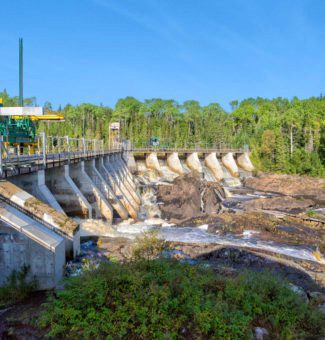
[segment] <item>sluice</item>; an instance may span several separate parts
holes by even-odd
[[[118,178],[124,185],[126,189],[131,196],[132,197],[132,201],[134,201],[135,205],[140,205],[141,203],[141,199],[137,192],[136,193],[135,185],[133,181],[129,179],[128,173],[123,169],[123,165],[121,164],[122,160],[119,160],[117,157],[113,156],[113,157],[108,159],[108,164],[110,164],[112,169],[114,170]]]
[[[96,162],[94,158],[92,161],[91,159],[91,165],[89,171],[91,177],[101,191],[105,196],[114,209],[120,217],[124,220],[128,218],[128,212],[125,208],[121,201],[115,194],[113,189],[108,182],[103,177],[96,165]]]
[[[223,171],[221,166],[216,156],[216,152],[212,152],[207,156],[205,158],[205,164],[212,173],[214,177],[217,182],[221,181],[224,177]]]
[[[132,189],[130,190],[127,182],[124,178],[119,175],[119,171],[118,166],[119,165],[115,164],[114,160],[109,158],[110,157],[104,157],[103,159],[103,163],[106,168],[119,187],[122,193],[130,204],[131,204],[135,211],[139,211],[139,204],[134,197],[134,195],[137,199],[137,196],[132,194]]]
[[[69,166],[70,168],[70,175],[78,188],[85,198],[89,203],[92,207],[93,214],[92,218],[102,219],[101,218],[111,222],[113,218],[113,210],[111,206],[99,189],[97,187],[88,174],[85,169],[85,161],[80,162]]]
[[[237,163],[242,169],[246,171],[251,172],[254,170],[254,167],[249,157],[249,154],[246,152],[245,152],[237,158]]]
[[[233,177],[239,177],[239,171],[235,160],[232,153],[230,152],[223,156],[222,158],[222,162],[223,164]]]
[[[184,170],[179,159],[178,154],[177,152],[174,152],[167,156],[167,164],[170,170],[177,174],[181,175],[184,174]]]
[[[128,199],[126,193],[122,189],[119,182],[116,178],[106,166],[106,164],[104,164],[103,158],[99,158],[99,171],[102,175],[105,180],[109,185],[112,189],[116,197],[121,200],[121,202],[132,218],[137,218],[137,211]]]

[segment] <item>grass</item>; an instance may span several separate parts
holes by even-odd
[[[300,297],[290,290],[285,282],[279,280],[270,273],[254,273],[248,272],[237,277],[228,278],[219,276],[207,268],[180,263],[172,260],[160,259],[139,259],[122,264],[103,264],[97,269],[91,272],[86,272],[81,276],[68,279],[64,290],[50,297],[39,320],[39,326],[48,328],[50,337],[75,339],[187,339],[201,338],[222,339],[242,339],[252,338],[254,326],[265,327],[269,332],[271,338],[317,338],[325,335],[325,315],[312,306],[305,304]]]
[[[37,282],[34,280],[28,280],[29,268],[28,266],[24,266],[18,271],[13,271],[9,277],[4,285],[0,287],[0,308],[2,308],[15,303],[22,301],[28,297],[37,286]]]

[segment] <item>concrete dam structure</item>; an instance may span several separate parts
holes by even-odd
[[[81,229],[77,219],[103,220],[111,224],[115,219],[124,220],[130,218],[137,219],[142,201],[131,171],[139,170],[139,160],[143,161],[145,170],[162,173],[162,161],[176,176],[195,170],[215,181],[223,181],[227,173],[233,176],[239,176],[242,171],[252,171],[253,167],[248,154],[241,151],[231,150],[161,150],[141,149],[125,150],[121,149],[105,150],[101,147],[95,148],[95,142],[93,148],[72,149],[69,145],[63,150],[43,149],[35,155],[9,155],[0,159],[1,178],[0,185],[0,285],[5,283],[12,272],[26,265],[30,267],[30,276],[37,279],[39,289],[48,289],[56,287],[64,276],[66,260],[75,258],[80,253],[80,243]]]
[[[111,150],[105,151],[101,150],[82,151],[78,152],[48,153],[26,156],[9,156],[1,159],[0,206],[0,285],[4,284],[12,272],[20,270],[24,265],[29,267],[30,271],[29,275],[36,278],[39,289],[50,289],[56,287],[64,276],[66,260],[75,258],[80,253],[80,227],[74,218],[78,217],[84,219],[99,219],[112,223],[114,218],[123,219],[136,218],[141,204],[141,200],[131,174],[127,166],[122,150]]]
[[[129,153],[129,158],[128,163],[132,164],[133,172],[141,173],[147,170],[154,170],[158,175],[162,173],[162,164],[165,164],[169,170],[176,175],[180,175],[193,170],[197,171],[208,180],[219,182],[228,178],[234,178],[243,177],[252,172],[254,168],[247,151],[226,149],[224,150],[205,149],[189,150],[179,150],[135,149]]]

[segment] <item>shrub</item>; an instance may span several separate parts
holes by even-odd
[[[168,243],[163,239],[158,238],[158,231],[150,231],[144,233],[137,237],[132,249],[132,253],[131,257],[135,260],[151,260],[156,258],[164,251],[169,249]]]
[[[35,279],[31,280],[27,278],[30,268],[24,265],[19,271],[13,271],[8,278],[6,282],[0,289],[0,307],[16,303],[23,300],[29,296],[32,291],[36,289],[37,283]]]
[[[235,278],[226,278],[215,275],[212,270],[199,266],[193,266],[172,261],[159,259],[151,261],[144,260],[121,264],[103,264],[94,273],[87,272],[83,276],[67,279],[65,290],[50,298],[39,321],[40,326],[49,328],[48,335],[60,338],[125,339],[133,338],[140,339],[209,338],[228,339],[251,338],[255,326],[267,327],[271,338],[311,338],[325,334],[325,316],[313,307],[306,304],[282,282],[278,281],[273,275],[247,273]]]

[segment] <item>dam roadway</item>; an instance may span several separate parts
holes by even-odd
[[[132,174],[137,171],[137,157],[143,158],[147,171],[161,172],[161,160],[165,160],[169,170],[176,174],[182,174],[190,170],[202,172],[206,167],[214,181],[222,181],[225,171],[235,177],[239,177],[239,168],[249,171],[253,169],[247,152],[240,149],[170,149],[144,148],[134,149],[119,147],[105,150],[102,142],[93,140],[87,143],[84,139],[74,139],[75,144],[64,143],[59,151],[59,145],[43,143],[34,154],[29,154],[24,150],[17,150],[12,155],[5,149],[1,149],[0,167],[0,272],[5,274],[0,276],[0,285],[4,283],[13,270],[18,270],[24,265],[29,265],[32,275],[38,279],[41,290],[56,287],[64,275],[64,265],[67,260],[78,256],[80,249],[80,227],[75,218],[102,220],[112,223],[115,218],[125,220],[129,218],[137,219],[141,204],[141,198]]]

